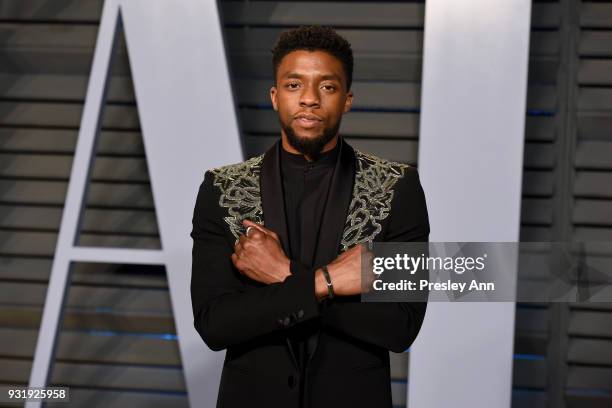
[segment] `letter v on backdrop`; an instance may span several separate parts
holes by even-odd
[[[209,351],[194,329],[189,290],[191,263],[191,216],[196,195],[205,169],[242,160],[241,145],[227,67],[216,0],[153,1],[147,0],[105,0],[70,179],[30,379],[30,386],[45,386],[48,382],[58,336],[71,263],[76,261],[165,265],[190,405],[209,408],[215,406],[223,354]],[[122,23],[126,39],[159,229],[162,250],[150,250],[97,248],[75,246],[81,212],[84,208],[86,187],[92,166],[95,143],[99,129],[117,30]],[[29,402],[28,407],[41,407],[41,402]]]

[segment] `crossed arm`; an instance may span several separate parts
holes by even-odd
[[[244,234],[233,248],[227,243],[221,210],[216,201],[211,176],[208,172],[199,192],[194,212],[192,236],[193,240],[191,293],[195,327],[207,345],[214,350],[219,350],[263,336],[318,317],[322,325],[363,341],[397,352],[404,351],[413,341],[423,320],[426,305],[422,303],[361,303],[359,295],[361,289],[360,274],[360,248],[356,247],[347,250],[328,266],[337,297],[322,308],[319,302],[328,293],[321,269],[314,270],[286,257],[275,233],[249,221],[244,225],[253,227],[247,238]],[[406,175],[401,185],[397,186],[393,208],[405,209],[390,218],[385,241],[427,241],[429,230],[424,197],[415,171]],[[409,214],[408,219],[400,214]]]

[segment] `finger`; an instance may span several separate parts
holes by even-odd
[[[250,240],[246,242],[249,242],[258,241],[263,239],[268,235],[256,227],[248,227],[252,229],[249,231],[248,240]]]
[[[267,235],[271,235],[274,232],[266,228],[262,225],[246,219],[244,221],[243,219],[243,224],[246,228],[251,227],[262,232]]]
[[[248,238],[252,241],[251,242],[261,241],[265,239],[266,239],[267,235],[259,230],[255,229],[251,230],[251,236]]]
[[[244,265],[238,255],[234,254],[232,254],[232,261],[235,267],[241,275],[245,275],[246,277],[246,273],[244,269]]]
[[[263,236],[264,238],[265,234],[255,227],[252,227],[248,235],[244,234],[240,235],[239,243],[240,243],[243,250],[247,248],[254,240],[260,240]]]
[[[237,243],[234,247],[234,251],[239,258],[243,256],[251,243],[249,243],[249,241],[245,239],[244,241],[241,241]]]
[[[258,229],[265,229],[262,224],[257,223],[247,219],[244,219],[243,221],[243,225],[245,228],[252,227]]]
[[[233,253],[231,256],[231,258],[232,262],[236,268],[240,271],[240,269],[238,267],[238,257],[236,253]]]
[[[239,239],[239,243],[242,245],[244,245],[245,242],[248,241],[249,237],[244,234],[240,235]]]
[[[351,256],[352,252],[352,248],[346,250],[345,251],[338,255],[337,259],[344,259]]]
[[[277,233],[273,231],[269,230],[270,232],[270,234],[269,235],[278,242],[280,242],[280,240]]]

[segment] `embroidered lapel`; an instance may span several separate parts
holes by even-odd
[[[408,165],[389,161],[355,150],[357,162],[354,187],[341,242],[341,253],[358,243],[370,242],[382,231],[381,223],[390,213],[395,184],[399,178],[403,177],[404,172]]]
[[[241,163],[225,166],[211,170],[214,175],[213,184],[220,189],[220,193],[219,205],[227,209],[228,214],[224,219],[228,226],[233,236],[237,239],[246,231],[241,222],[246,219],[259,223],[263,223],[263,214],[260,190],[260,179],[259,175],[263,158],[263,154]]]
[[[381,222],[389,215],[396,182],[402,177],[408,165],[389,161],[355,150],[356,160],[356,170],[354,186],[340,245],[341,253],[357,243],[371,242],[381,231]],[[237,239],[244,232],[242,220],[247,219],[263,224],[263,213],[260,186],[260,174],[263,154],[241,163],[213,169],[214,183],[221,191],[219,205],[227,209],[229,215],[224,218],[233,236]]]

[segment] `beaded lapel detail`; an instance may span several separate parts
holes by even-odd
[[[219,205],[227,209],[228,214],[224,219],[228,226],[233,236],[237,239],[246,231],[241,222],[246,219],[263,224],[263,213],[261,196],[260,191],[260,174],[263,155],[252,158],[241,163],[225,166],[211,170],[214,176],[213,184],[220,189],[220,193]]]
[[[356,173],[352,196],[342,237],[340,248],[342,252],[357,244],[371,242],[380,232],[382,228],[381,223],[390,214],[395,184],[402,177],[408,165],[389,161],[355,150],[356,158]]]
[[[395,183],[403,176],[408,165],[386,160],[355,150],[356,160],[356,172],[354,186],[340,246],[342,252],[355,245],[361,243],[371,242],[382,230],[381,222],[390,215]],[[213,184],[221,190],[219,205],[227,209],[228,215],[224,218],[233,236],[237,239],[244,233],[243,220],[248,219],[258,223],[263,223],[263,213],[260,189],[260,174],[263,154],[241,163],[225,166],[211,170],[214,176]]]

